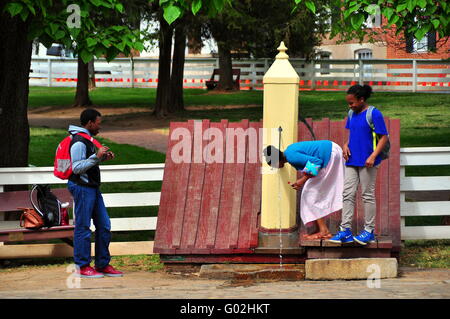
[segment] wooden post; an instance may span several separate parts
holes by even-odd
[[[134,88],[134,81],[135,77],[134,68],[134,61],[133,57],[130,57],[130,61],[131,73],[131,88]]]
[[[412,92],[416,93],[417,91],[417,62],[415,58],[413,61],[413,81],[412,86],[413,84],[413,88]]]
[[[46,60],[48,61],[48,87],[51,87],[52,85],[52,60],[50,59]]]
[[[359,83],[360,85],[364,85],[364,73],[363,69],[364,67],[362,59],[359,59]]]
[[[315,67],[315,62],[313,59],[310,64],[310,73],[311,85],[311,89],[314,90],[315,90],[315,70],[316,72]]]
[[[275,61],[265,75],[263,79],[264,87],[263,134],[263,149],[269,144],[279,148],[279,127],[282,127],[281,138],[281,151],[285,150],[287,146],[297,141],[298,129],[298,106],[299,76],[289,62],[285,46],[282,41]],[[297,172],[291,165],[287,164],[282,169],[271,169],[263,160],[262,190],[261,227],[266,230],[290,229],[296,226],[296,193],[287,182],[296,182]]]

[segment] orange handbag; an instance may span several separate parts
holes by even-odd
[[[17,208],[23,210],[23,212],[20,218],[20,226],[29,229],[38,229],[44,226],[44,221],[41,215],[31,208]]]

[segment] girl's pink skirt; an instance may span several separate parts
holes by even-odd
[[[321,169],[316,177],[310,178],[305,184],[302,191],[300,207],[301,217],[302,220],[305,225],[313,221],[324,217],[343,208],[344,165],[343,152],[340,146],[333,142],[332,143],[332,150],[330,160],[326,167]]]

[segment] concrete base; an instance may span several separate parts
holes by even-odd
[[[395,278],[398,274],[398,264],[396,258],[355,258],[353,259],[311,259],[306,261],[305,265],[306,279],[309,280],[343,280],[366,279],[372,279]]]
[[[254,249],[256,254],[279,254],[281,253],[287,255],[301,255],[305,253],[305,248],[299,247],[298,238],[298,231],[293,231],[291,232],[282,232],[281,234],[277,232],[268,233],[266,232],[259,232],[258,241],[258,247]]]
[[[280,268],[280,265],[274,264],[214,264],[210,265],[202,265],[199,274],[200,278],[217,279],[251,280],[303,280],[305,277],[305,270],[303,264],[283,264]]]

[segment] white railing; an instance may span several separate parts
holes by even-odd
[[[135,164],[133,165],[106,165],[102,166],[102,183],[117,182],[163,181],[164,164]],[[5,185],[44,184],[60,184],[63,182],[53,175],[53,167],[30,167],[26,168],[0,168],[0,191],[3,191]],[[137,193],[109,193],[103,194],[105,204],[108,208],[113,207],[127,207],[158,206],[160,199],[160,192],[141,192]],[[111,225],[112,231],[130,231],[155,230],[157,217],[140,217],[128,218],[111,218]],[[0,228],[6,229],[15,228],[19,228],[18,221],[0,221]]]
[[[343,90],[352,84],[365,83],[372,85],[378,91],[409,91],[413,92],[422,91],[450,91],[450,61],[418,59],[377,59],[357,60],[353,59],[341,60],[336,59],[307,61],[303,59],[290,59],[291,63],[296,70],[300,77],[300,89],[314,89]],[[158,76],[158,59],[142,58],[118,58],[108,63],[103,59],[95,60],[96,81],[98,87],[156,87]],[[31,64],[30,85],[37,86],[76,86],[77,70],[77,59],[49,59],[33,58]],[[274,61],[271,59],[243,59],[233,61],[233,67],[241,69],[241,89],[263,89],[262,78]],[[187,58],[185,63],[184,78],[184,88],[205,88],[205,81],[211,77],[214,68],[218,68],[218,59],[212,58]]]
[[[425,191],[435,191],[450,190],[450,176],[415,177],[405,176],[405,166],[450,165],[450,147],[434,147],[432,148],[401,148],[400,153],[401,177],[400,175],[401,217],[402,221],[401,228],[401,240],[430,239],[450,239],[450,226],[405,226],[405,217],[414,216],[450,216],[450,201],[433,201],[413,202],[404,200],[406,192]],[[117,182],[163,181],[164,164],[136,164],[134,165],[102,165],[102,183]],[[61,184],[61,180],[53,176],[53,167],[30,167],[26,168],[0,168],[0,191],[4,190],[4,185],[41,184]],[[109,193],[103,194],[106,207],[115,207],[159,206],[160,192],[140,192],[138,193]],[[112,231],[129,231],[156,230],[157,217],[125,217],[121,218],[111,218]],[[17,221],[4,221],[0,220],[0,228],[19,228]],[[152,253],[147,246],[145,248],[146,253]],[[130,245],[124,249],[132,249]]]
[[[401,167],[400,174],[401,217],[401,240],[431,239],[450,239],[450,226],[405,226],[405,217],[414,216],[446,216],[450,215],[450,196],[444,201],[406,201],[406,192],[413,192],[424,191],[432,193],[434,191],[450,191],[450,176],[405,176],[405,166],[423,166],[450,165],[450,147],[432,147],[428,148],[400,148],[400,163]]]

